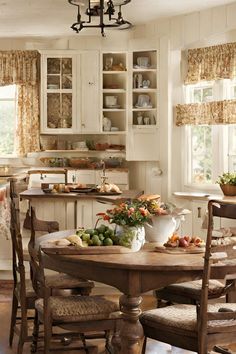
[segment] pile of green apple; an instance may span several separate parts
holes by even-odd
[[[115,235],[115,234],[114,230],[103,224],[98,227],[99,228],[89,229],[80,229],[76,231],[76,235],[78,235],[82,240],[84,246],[107,246],[118,245],[119,243],[119,237]]]

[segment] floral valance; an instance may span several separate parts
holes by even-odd
[[[34,85],[38,84],[39,80],[39,70],[38,70],[40,54],[36,51],[22,51],[19,50],[15,51],[0,51],[0,85],[8,85],[13,84],[22,85]]]
[[[219,124],[236,124],[236,100],[225,100],[221,101],[217,101],[205,103],[180,104],[176,106],[176,126],[187,125],[199,125],[206,124],[210,125]]]
[[[196,83],[202,81],[208,81],[222,79],[231,79],[236,77],[236,43],[230,43],[226,44],[208,47],[188,50],[188,70],[186,79],[184,84],[191,84]]]

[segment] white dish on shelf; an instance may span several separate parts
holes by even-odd
[[[134,108],[146,109],[153,108],[153,106],[151,105],[146,105],[140,106],[136,104]]]
[[[121,106],[119,105],[106,105],[105,108],[119,109]]]
[[[124,150],[114,149],[107,149],[104,151],[113,153],[116,152],[124,152]]]
[[[145,66],[141,65],[143,66],[138,65],[134,65],[133,68],[136,69],[148,69],[151,67],[149,65]]]

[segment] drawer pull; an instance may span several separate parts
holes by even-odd
[[[201,214],[202,209],[203,208],[199,207],[197,208],[198,212],[198,216],[196,217],[200,218],[203,216],[201,215],[202,213]]]

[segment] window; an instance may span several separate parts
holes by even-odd
[[[214,185],[218,175],[225,171],[236,171],[236,125],[197,125],[195,126],[186,126],[186,161],[187,167],[186,184],[195,186]],[[198,84],[185,86],[186,103],[200,103],[228,99],[232,99],[236,98],[236,80],[220,80],[213,82],[206,82]]]
[[[16,85],[11,85],[5,86],[0,87],[0,156],[7,156],[15,154],[15,144],[16,118]]]

